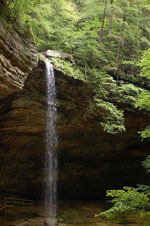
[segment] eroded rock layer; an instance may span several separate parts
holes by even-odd
[[[55,70],[58,104],[57,130],[59,141],[58,149],[59,169],[58,185],[59,197],[74,199],[81,199],[100,198],[104,197],[105,190],[126,185],[132,185],[138,183],[143,183],[147,180],[140,166],[141,160],[148,154],[150,145],[148,141],[141,142],[137,132],[142,129],[147,125],[149,118],[148,116],[127,107],[124,108],[125,112],[127,130],[125,133],[117,135],[111,135],[104,133],[100,125],[101,119],[100,109],[95,112],[90,111],[90,100],[93,94],[88,86],[81,81],[65,76],[60,72]],[[32,198],[38,198],[42,196],[44,177],[45,136],[46,120],[46,100],[45,89],[46,85],[45,76],[45,67],[44,63],[40,63],[32,72],[25,82],[23,90],[10,95],[1,101],[0,152],[1,160],[0,171],[1,179],[0,190],[1,194],[7,193],[11,193]]]
[[[79,199],[85,199],[100,198],[104,197],[105,191],[112,188],[118,188],[124,185],[134,185],[138,183],[146,183],[148,177],[141,168],[141,161],[145,156],[149,154],[150,143],[146,140],[141,142],[138,131],[144,129],[149,123],[149,116],[126,105],[118,106],[125,111],[125,121],[127,129],[125,133],[115,135],[111,135],[104,132],[100,125],[102,120],[101,113],[101,109],[95,109],[91,107],[93,93],[89,87],[83,82],[64,75],[61,71],[55,70],[57,97],[57,131],[59,144],[58,145],[58,158],[59,162],[58,171],[58,193],[60,198]],[[1,20],[0,29],[0,40],[1,52],[0,61],[1,65],[0,72],[1,79],[0,86],[0,157],[0,196],[10,195],[23,196],[33,199],[37,199],[42,198],[44,179],[45,137],[47,102],[45,92],[46,88],[45,69],[45,65],[41,61],[37,66],[37,58],[33,43],[25,40],[25,38],[20,36],[12,30],[7,30],[4,23]]]
[[[24,82],[28,75],[31,71],[33,67],[37,66],[37,55],[35,50],[34,47],[33,38],[29,39],[29,34],[27,35],[24,31],[24,34],[20,34],[20,35],[11,28],[10,29],[10,25],[5,22],[0,17],[0,98],[2,98],[16,91],[17,90],[21,90],[24,85]],[[19,27],[18,30],[19,32]]]

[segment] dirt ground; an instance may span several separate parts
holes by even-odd
[[[59,202],[58,205],[58,218],[62,218],[66,226],[150,226],[150,216],[148,217],[138,218],[138,216],[131,217],[127,219],[116,219],[115,221],[109,222],[107,220],[103,219],[100,217],[95,218],[94,216],[109,207],[106,203],[94,202],[75,201],[71,202],[70,201],[66,201],[64,202]],[[23,218],[16,221],[15,219],[7,222],[8,223],[4,226],[16,225],[21,222],[25,222],[25,219],[29,221],[29,226],[42,226],[44,225],[45,217],[45,213],[43,205],[36,204],[33,209],[20,214],[21,215],[16,217],[19,218]],[[15,216],[15,211],[13,214],[11,211],[11,216]]]

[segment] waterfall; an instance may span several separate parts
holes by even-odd
[[[49,216],[56,217],[57,206],[56,203],[57,183],[57,155],[56,151],[57,145],[57,138],[55,125],[56,119],[56,99],[55,80],[53,67],[50,61],[46,58],[46,78],[47,92],[46,90],[47,98],[47,114],[46,135],[46,151],[45,162],[46,178],[45,185],[46,183],[45,196],[45,206],[46,212]]]

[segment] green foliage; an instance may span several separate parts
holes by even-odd
[[[52,49],[70,53],[72,52],[72,45],[74,37],[75,28],[75,24],[78,19],[78,15],[76,11],[75,11],[71,2],[67,2],[64,0],[54,1],[50,1],[40,0],[40,4],[36,4],[36,6],[32,9],[32,13],[30,15],[30,20],[33,31],[35,35],[36,45],[37,43],[37,49],[40,51],[44,51],[48,49]]]
[[[87,69],[87,73],[88,73],[87,77],[88,81],[95,92],[96,94],[95,98],[97,99],[100,98],[107,99],[109,95],[114,95],[114,94],[117,90],[116,82],[115,81],[112,76],[108,75],[103,69],[103,71],[93,68],[92,69],[88,68]]]
[[[18,22],[25,24],[26,20],[29,19],[28,13],[32,12],[31,11],[32,6],[33,7],[36,0],[9,0],[7,1],[3,0],[4,3],[2,11],[2,16],[9,20],[13,23]]]
[[[141,70],[141,75],[146,77],[149,78],[150,78],[150,49],[146,50],[148,51],[144,51],[144,52],[141,59],[138,64],[140,66]]]
[[[52,58],[51,60],[55,67],[59,70],[63,71],[63,73],[70,77],[72,77],[76,79],[84,80],[84,74],[78,69],[80,68],[76,67],[78,66],[68,61],[66,61],[62,59],[56,58]]]
[[[145,51],[142,57],[142,58],[138,64],[141,68],[141,75],[148,78],[149,80],[150,78],[150,49],[146,51]],[[139,108],[140,110],[143,109],[147,111],[150,111],[150,92],[148,91],[143,91],[139,96],[137,102],[135,103],[135,107]],[[150,126],[147,126],[145,130],[141,132],[140,131],[141,136],[144,140],[144,138],[149,138],[150,136]]]
[[[139,94],[142,90],[142,89],[132,84],[123,84],[120,88],[120,90],[125,94],[132,95],[132,96],[136,95],[140,95]]]
[[[124,121],[123,112],[123,111],[117,109],[115,105],[111,103],[98,99],[95,98],[96,104],[99,107],[103,109],[103,115],[104,113],[103,119],[104,117],[105,122],[100,123],[103,127],[106,132],[114,134],[118,132],[122,132],[125,131]]]
[[[149,3],[139,0],[134,3],[128,0],[118,1],[114,1],[96,0],[84,0],[86,1],[78,0],[79,1],[71,0],[10,0],[6,1],[2,0],[5,2],[5,9],[7,16],[10,15],[13,19],[18,18],[25,24],[27,20],[32,28],[37,46],[38,51],[44,51],[47,49],[53,49],[69,53],[73,53],[78,63],[84,67],[85,63],[91,68],[97,68],[108,73],[110,70],[115,72],[116,68],[117,55],[119,62],[118,69],[118,73],[129,74],[130,71],[133,75],[137,70],[136,63],[143,49],[146,49],[150,44],[148,40],[150,26],[148,22],[149,20],[149,12],[150,10]]]
[[[113,203],[113,207],[106,211],[102,212],[96,216],[102,216],[108,219],[112,219],[118,217],[126,217],[126,216],[134,213],[139,210],[140,210],[141,213],[146,210],[150,208],[150,202],[149,198],[150,194],[150,186],[143,185],[139,185],[138,188],[126,187],[120,190],[108,190],[107,192],[107,196],[112,197],[111,203],[112,202]],[[150,109],[150,92],[148,91],[143,91],[142,89],[138,89],[138,88],[131,85],[127,85],[129,86],[122,86],[121,88],[121,92],[123,92],[127,94],[132,94],[132,96],[137,95],[135,96],[139,95],[138,101],[136,102],[135,106],[141,109],[145,109],[149,111]],[[150,52],[148,49],[148,51],[144,53],[143,57],[139,64],[142,69],[142,75],[149,77],[150,67]],[[143,167],[145,168],[147,173],[150,173],[150,156],[148,156],[142,163]],[[142,138],[145,138],[150,137],[150,126],[148,126],[142,133],[141,131]]]
[[[135,105],[135,107],[137,107],[141,110],[142,109],[146,109],[144,110],[150,111],[150,92],[148,91],[144,91],[146,92],[143,92],[139,95],[138,100]]]
[[[146,216],[145,211],[149,210],[150,206],[150,198],[149,200],[150,194],[150,186],[144,185],[138,185],[138,187],[137,188],[129,187],[123,187],[123,189],[113,190],[107,190],[107,192],[106,196],[110,197],[113,199],[110,201],[113,205],[112,208],[103,212],[97,215],[95,215],[96,217],[101,216],[105,217],[107,219],[115,219],[118,217],[119,217],[123,218],[128,216],[129,215],[139,212],[140,216],[140,217],[145,216]],[[142,163],[142,165],[146,170],[147,173],[150,173],[150,156],[148,156]],[[143,214],[144,212],[144,216]]]
[[[142,162],[142,166],[145,168],[147,173],[150,173],[150,156],[147,156],[145,160]]]
[[[144,192],[143,193],[148,195],[149,198],[150,196],[150,186],[146,185],[138,185],[138,189],[140,192]]]
[[[138,133],[141,134],[142,139],[145,139],[150,137],[150,126],[146,127],[143,131],[141,131]]]
[[[117,190],[108,190],[107,192],[107,196],[114,198],[110,201],[113,203],[113,207],[106,211],[102,212],[95,216],[102,216],[108,219],[112,219],[118,217],[124,217],[130,214],[132,214],[136,212],[134,211],[140,210],[144,210],[150,207],[149,197],[145,194],[141,192],[138,191],[138,189],[130,187],[124,187],[123,189]]]
[[[125,103],[134,105],[136,102],[138,98],[138,97],[143,90],[143,89],[132,84],[122,84],[124,85],[120,85],[118,88],[117,93],[116,91],[116,95],[117,99],[119,96],[120,100],[121,101]]]
[[[123,112],[119,110],[114,106],[113,102],[122,102],[133,105],[141,91],[135,85],[120,84],[120,76],[132,77],[133,82],[137,81],[133,74],[137,74],[139,69],[136,64],[140,57],[143,50],[148,49],[150,45],[149,38],[150,23],[148,22],[150,18],[150,6],[148,1],[138,0],[134,1],[126,0],[119,1],[91,0],[27,0],[2,0],[2,14],[16,26],[20,33],[24,34],[25,29],[28,36],[33,34],[38,51],[42,52],[51,49],[71,53],[74,57],[76,64],[61,60],[54,60],[54,64],[68,75],[77,78],[84,80],[90,85],[96,94],[95,99],[96,101],[104,111],[104,122],[101,123],[105,130],[111,133],[125,130],[124,125]],[[148,74],[149,67],[148,63],[150,55],[149,51],[144,53],[143,57],[139,64],[142,69],[142,73]],[[141,93],[141,104],[139,99],[136,106],[141,108],[146,106],[142,104],[143,98]],[[24,30],[21,32],[21,26],[24,26]],[[117,78],[117,83],[113,77]],[[104,103],[100,102],[102,98]],[[147,99],[147,105],[149,104]]]
[[[90,66],[97,64],[101,58],[104,61],[108,59],[103,59],[103,57],[101,53],[98,49],[99,45],[98,40],[99,40],[99,36],[98,31],[100,26],[100,22],[98,18],[97,17],[92,19],[81,23],[78,25],[78,29],[76,33],[74,45],[74,48],[76,48],[75,55],[75,56],[81,64],[85,63],[86,62]]]
[[[88,76],[88,81],[92,87],[96,94],[94,97],[94,100],[97,106],[102,109],[102,114],[104,121],[100,123],[106,132],[113,134],[125,131],[123,112],[123,111],[117,109],[117,108],[112,102],[111,104],[112,96],[113,98],[116,94],[118,90],[116,83],[116,81],[109,75],[104,71],[103,72],[99,70],[95,69],[91,69],[87,68]]]
[[[150,186],[148,185],[138,185],[138,190],[143,193],[146,194],[149,198],[150,196]],[[145,170],[146,168],[146,173],[150,173],[150,155],[146,157],[144,161],[142,161],[142,165],[144,168]]]
[[[121,132],[125,131],[123,112],[123,111],[117,109],[117,107],[113,104],[114,100],[116,102],[121,102],[126,103],[132,105],[137,101],[138,95],[144,90],[132,84],[120,84],[118,87],[116,81],[114,80],[112,76],[108,75],[105,71],[101,71],[97,69],[91,69],[87,68],[88,78],[89,82],[96,94],[94,98],[96,102],[97,106],[101,107],[103,110],[103,116],[104,122],[101,123],[101,124],[106,132],[113,133]]]
[[[116,1],[94,0],[77,1],[73,0],[34,0],[2,0],[3,13],[7,15],[6,17],[12,17],[12,21],[16,22],[18,19],[25,25],[27,21],[32,28],[35,38],[38,51],[44,51],[47,49],[53,49],[69,53],[73,53],[79,64],[83,66],[86,62],[90,68],[97,68],[108,73],[111,69],[114,73],[118,67],[118,73],[129,74],[129,72],[132,74],[137,72],[136,63],[142,51],[146,49],[150,46],[149,40],[149,34],[150,24],[148,23],[150,12],[149,2],[141,0],[138,0],[134,2],[129,0]]]
[[[103,126],[104,130],[110,133],[122,132],[125,131],[123,112],[123,111],[117,109],[117,107],[113,104],[114,100],[116,102],[121,102],[126,103],[132,105],[137,101],[138,95],[144,90],[132,84],[120,84],[118,87],[116,81],[114,80],[112,76],[108,75],[105,71],[101,71],[97,69],[91,69],[87,68],[88,77],[88,81],[92,87],[96,94],[94,98],[96,102],[97,106],[101,107],[104,111],[103,117],[105,121],[100,124]]]

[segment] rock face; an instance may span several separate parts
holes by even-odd
[[[82,82],[65,76],[60,72],[55,70],[58,106],[57,131],[59,139],[58,151],[59,165],[58,187],[59,197],[63,198],[78,199],[85,199],[100,198],[104,197],[105,190],[126,185],[132,185],[138,183],[144,183],[146,179],[143,172],[140,167],[141,160],[149,151],[150,145],[148,141],[141,142],[137,131],[141,130],[147,125],[149,118],[148,116],[133,110],[127,107],[125,109],[127,131],[123,134],[113,136],[103,132],[99,124],[101,120],[100,112],[90,112],[90,99],[93,95],[92,91]],[[7,193],[14,194],[31,198],[37,198],[41,197],[43,188],[44,170],[45,139],[46,117],[46,100],[45,89],[46,85],[45,76],[45,67],[44,63],[40,63],[32,72],[26,80],[22,91],[17,92],[1,100],[1,125],[0,130],[1,134],[0,141],[0,154],[1,158],[0,173],[1,176],[0,187],[1,194]]]
[[[13,30],[14,29],[9,28],[10,25],[6,24],[0,17],[0,72],[0,98],[2,98],[16,91],[17,90],[21,90],[24,85],[24,82],[30,72],[31,72],[32,68],[36,66],[37,62],[37,56],[36,52],[34,48],[34,44],[32,40],[28,40],[26,36],[25,38],[25,33],[23,37]]]
[[[145,141],[141,142],[137,132],[145,127],[149,122],[149,116],[141,112],[136,111],[128,106],[123,106],[125,113],[127,132],[116,135],[111,135],[104,132],[99,123],[102,121],[100,109],[91,112],[91,99],[94,95],[88,86],[82,82],[66,76],[59,71],[55,70],[58,107],[57,105],[58,114],[56,127],[59,140],[58,149],[59,170],[58,179],[58,193],[60,198],[79,199],[92,199],[103,198],[105,193],[106,189],[118,188],[124,185],[134,185],[138,183],[144,183],[148,180],[140,166],[142,160],[149,152],[150,145],[149,141]],[[2,49],[2,53],[0,59],[1,64],[0,103],[0,111],[1,115],[0,120],[0,173],[1,177],[0,184],[0,196],[10,195],[23,196],[33,199],[38,199],[42,197],[44,174],[45,142],[46,112],[47,108],[45,90],[46,86],[45,71],[45,66],[42,62],[37,65],[35,53],[33,46],[28,44],[19,38],[16,33],[8,33],[8,38],[4,38],[6,31],[3,25],[0,25],[1,33],[0,37]]]

